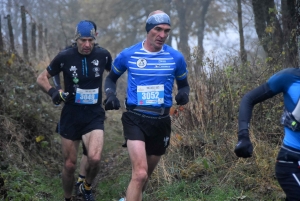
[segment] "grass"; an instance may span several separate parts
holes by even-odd
[[[282,201],[285,197],[274,176],[274,164],[276,155],[281,143],[283,131],[279,121],[282,110],[282,98],[278,96],[254,107],[250,135],[254,148],[253,158],[247,159],[238,159],[233,152],[234,147],[237,140],[237,119],[239,102],[243,94],[262,83],[276,71],[280,70],[280,61],[272,65],[259,61],[241,67],[238,63],[232,63],[236,58],[228,57],[228,61],[221,64],[216,63],[216,59],[212,60],[206,59],[199,74],[190,73],[189,83],[191,87],[190,102],[182,110],[174,105],[178,112],[172,115],[172,135],[170,146],[154,172],[144,195],[144,201],[162,201],[166,200],[185,201],[234,201],[238,200],[255,201]],[[32,201],[45,200],[53,201],[62,200],[61,169],[60,138],[54,131],[62,107],[54,107],[49,97],[36,87],[34,73],[31,69],[16,61],[10,66],[3,65],[0,69],[0,130],[0,162],[9,164],[8,167],[1,165],[0,180],[0,200],[28,200]],[[105,139],[100,172],[95,185],[97,199],[103,201],[115,201],[124,196],[131,174],[131,166],[126,149],[121,147],[124,141],[122,133],[121,114],[123,110],[106,112],[105,131]],[[40,142],[35,141],[37,136],[43,136],[44,140]],[[193,66],[194,62],[189,60],[189,67]],[[3,57],[1,61],[5,62],[7,58]],[[19,70],[21,65],[23,70]]]

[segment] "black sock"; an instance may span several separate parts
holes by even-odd
[[[65,198],[65,201],[71,201],[71,198]]]

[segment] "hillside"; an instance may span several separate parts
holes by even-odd
[[[233,152],[233,148],[236,142],[236,132],[238,105],[241,97],[246,91],[262,82],[275,71],[276,66],[271,68],[263,65],[256,69],[251,67],[245,68],[223,64],[225,67],[215,68],[213,63],[209,63],[211,71],[209,77],[204,70],[199,78],[191,74],[190,79],[191,92],[190,103],[182,108],[175,105],[172,110],[172,138],[166,155],[161,160],[150,181],[149,186],[144,196],[144,201],[159,201],[163,200],[182,201],[200,201],[208,200],[221,201],[228,200],[265,201],[270,200],[279,201],[284,200],[284,196],[274,176],[274,165],[276,153],[279,148],[282,135],[282,126],[274,119],[279,119],[281,112],[280,97],[256,106],[253,116],[254,121],[251,133],[251,139],[255,148],[253,157],[249,159],[238,159]],[[61,178],[61,168],[62,162],[59,136],[54,132],[55,127],[59,117],[61,106],[54,106],[47,94],[43,93],[36,84],[37,73],[31,64],[27,64],[20,58],[11,54],[5,54],[0,57],[0,169],[0,200],[23,200],[34,201],[43,200],[56,201],[62,199]],[[116,201],[123,196],[130,178],[130,165],[126,149],[120,148],[123,141],[121,120],[121,111],[110,111],[106,112],[104,153],[100,171],[97,178],[93,184],[96,197],[100,201]]]

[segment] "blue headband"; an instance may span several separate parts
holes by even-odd
[[[169,16],[165,13],[159,13],[152,15],[150,17],[149,16],[146,22],[146,26],[145,28],[147,32],[148,33],[151,29],[160,24],[168,24],[170,27],[171,25]]]
[[[81,21],[77,24],[75,32],[75,40],[76,40],[81,37],[93,37],[95,40],[96,33],[94,25],[89,21]]]

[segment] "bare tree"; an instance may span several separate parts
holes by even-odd
[[[13,51],[15,51],[15,47],[14,38],[13,30],[11,22],[11,18],[10,15],[7,15],[6,20],[7,18],[8,28],[9,35],[10,41],[10,49]]]
[[[28,48],[27,31],[26,15],[25,6],[21,6],[21,10],[22,26],[22,40],[23,52],[23,56],[25,60],[25,61],[29,61]]]
[[[238,6],[237,10],[238,16],[239,35],[240,41],[240,55],[242,63],[245,64],[247,61],[247,54],[245,49],[244,40],[245,42],[244,35],[243,26],[242,15],[242,11],[241,0],[237,0],[237,4]]]
[[[43,26],[44,25],[40,24],[38,26],[38,48],[39,58],[42,59],[43,59],[43,55],[44,57],[43,52]]]
[[[33,59],[36,59],[36,24],[34,21],[31,26],[31,39],[32,55]]]
[[[2,25],[1,14],[0,16],[0,52],[3,52],[4,50],[3,36],[2,31]]]

